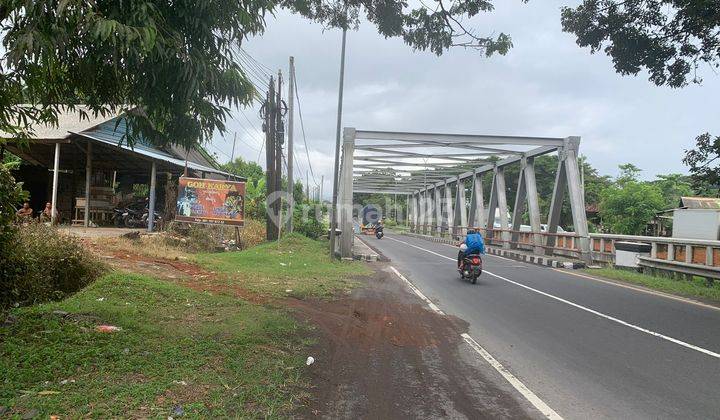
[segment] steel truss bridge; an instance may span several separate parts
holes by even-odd
[[[537,254],[549,254],[568,251],[585,260],[590,259],[590,244],[578,158],[580,137],[551,138],[538,137],[371,131],[344,128],[339,188],[339,224],[342,232],[353,232],[353,193],[382,193],[407,195],[410,227],[416,233],[462,236],[470,227],[482,230],[490,242],[510,248],[522,245]],[[558,163],[546,229],[542,227],[534,163],[535,157],[557,153]],[[505,172],[510,165],[519,165],[520,169],[513,213],[509,217]],[[567,193],[570,202],[574,231],[571,235],[557,234],[563,201]],[[342,234],[338,252],[345,258],[352,255],[353,234]],[[492,172],[492,182],[488,199],[483,195],[482,175]],[[530,231],[521,231],[522,218],[526,210],[529,217]],[[558,248],[556,241],[571,243],[571,247]]]

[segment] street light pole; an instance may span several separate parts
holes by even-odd
[[[344,76],[345,62],[346,38],[346,25],[344,25],[342,35],[342,40],[340,70],[337,119],[336,136],[335,161],[334,166],[333,189],[330,231],[330,256],[334,259],[335,244],[337,225],[337,205],[338,197],[339,167],[341,132],[341,123],[343,99]],[[349,231],[343,234],[351,234]]]

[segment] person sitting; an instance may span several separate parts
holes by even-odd
[[[458,268],[462,268],[463,262],[464,257],[468,255],[477,254],[485,254],[484,240],[481,234],[473,229],[469,229],[466,237],[463,241],[458,244],[458,247],[465,243],[465,249],[461,249],[458,254]]]
[[[24,202],[22,207],[16,212],[16,215],[20,221],[25,222],[30,220],[33,216],[33,210],[30,206],[30,202]]]
[[[44,223],[48,223],[52,221],[52,217],[54,210],[51,203],[47,202],[44,209],[43,210],[40,215],[40,221]],[[57,216],[57,212],[55,212],[56,217]]]

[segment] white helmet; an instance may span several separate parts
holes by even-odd
[[[467,250],[467,245],[464,243],[463,242],[460,246],[460,250],[464,252],[465,251]]]

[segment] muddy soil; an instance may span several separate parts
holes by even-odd
[[[375,263],[375,275],[366,281],[365,287],[356,289],[351,295],[331,301],[295,300],[287,302],[298,318],[314,326],[317,343],[312,351],[315,362],[309,369],[314,389],[310,391],[312,398],[296,413],[299,418],[395,419],[402,418],[467,418],[471,419],[494,418],[528,418],[536,415],[520,402],[489,366],[481,364],[459,336],[467,327],[461,320],[433,313],[392,274],[384,263]]]

